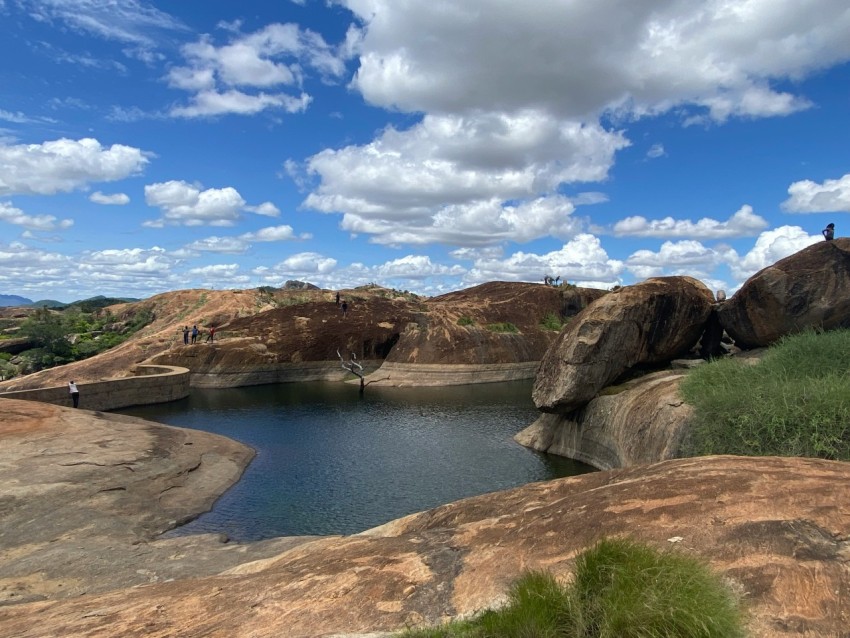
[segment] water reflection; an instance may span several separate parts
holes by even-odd
[[[516,444],[511,437],[536,418],[528,382],[408,389],[369,387],[361,399],[355,386],[336,383],[287,384],[228,389],[193,389],[190,398],[173,403],[124,409],[119,412],[175,425],[223,434],[256,448],[257,456],[238,483],[217,502],[213,510],[180,529],[178,533],[223,532],[238,540],[254,540],[285,535],[354,533],[405,515],[462,498],[541,480],[587,472],[592,468],[563,458],[535,453]]]

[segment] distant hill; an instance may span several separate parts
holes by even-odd
[[[67,306],[68,304],[55,300],[46,299],[33,302],[31,302],[33,306],[50,308],[55,309],[61,309]]]
[[[13,306],[25,306],[33,304],[32,300],[20,296],[14,295],[4,295],[0,294],[0,306],[8,307]]]
[[[81,311],[89,313],[108,306],[124,303],[141,301],[136,298],[115,298],[99,295],[83,300],[75,301],[67,305],[79,307]]]

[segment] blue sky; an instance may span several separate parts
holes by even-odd
[[[546,273],[576,284],[607,288],[659,275],[687,274],[731,293],[758,270],[818,240],[825,223],[835,222],[838,236],[850,233],[842,215],[850,212],[850,7],[845,0],[557,0],[316,0],[165,2],[134,0],[0,0],[0,293],[66,301],[96,295],[143,297],[175,289],[279,286],[291,278],[334,289],[371,283],[432,295],[493,280],[540,281]]]

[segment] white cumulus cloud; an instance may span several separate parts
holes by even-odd
[[[613,229],[615,236],[650,237],[686,237],[694,239],[717,239],[753,236],[766,229],[769,224],[765,219],[754,213],[751,206],[745,204],[724,223],[710,218],[703,218],[695,222],[688,220],[677,220],[671,217],[658,220],[649,220],[641,216],[632,216],[615,223]]]
[[[104,194],[99,191],[96,191],[89,196],[89,200],[95,203],[106,205],[127,205],[130,201],[129,196],[123,193],[108,194]]]
[[[117,144],[105,148],[97,139],[85,138],[80,140],[62,139],[35,144],[25,144],[9,145],[0,143],[0,195],[19,194],[31,194],[50,195],[82,188],[90,183],[116,181],[140,173],[148,162],[151,154],[134,147]]]
[[[826,180],[822,183],[806,180],[795,182],[788,189],[789,197],[782,205],[783,210],[793,213],[848,212],[850,212],[850,174],[846,174],[839,178]]]
[[[21,226],[29,230],[40,231],[51,231],[59,229],[66,229],[72,226],[74,222],[71,219],[59,220],[54,216],[50,215],[27,215],[21,209],[14,207],[10,202],[0,202],[0,221]]]

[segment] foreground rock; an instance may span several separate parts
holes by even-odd
[[[785,335],[799,332],[807,328],[829,329],[850,327],[850,238],[842,238],[832,241],[818,242],[754,274],[735,295],[720,306],[718,311],[721,324],[740,348],[755,348],[769,345]]]
[[[218,572],[239,563],[275,553],[295,543],[296,539],[243,547],[212,535],[155,540],[160,533],[205,511],[238,478],[254,454],[250,448],[229,439],[204,432],[168,427],[134,418],[66,408],[29,401],[0,399],[0,605],[102,592],[157,581]]]
[[[632,367],[641,364],[660,364],[675,358],[695,344],[704,330],[711,311],[714,296],[703,283],[688,277],[652,278],[640,284],[623,288],[602,297],[589,306],[565,329],[543,358],[535,380],[533,396],[536,405],[541,411],[565,414],[585,404]]]
[[[0,607],[0,637],[9,638],[72,636],[127,637],[297,637],[378,635],[412,625],[433,624],[501,604],[512,581],[525,569],[545,569],[564,579],[570,576],[575,556],[603,536],[627,535],[656,546],[702,557],[723,573],[743,598],[750,613],[752,636],[839,636],[850,623],[845,597],[850,583],[848,540],[850,529],[850,464],[802,459],[713,457],[675,461],[542,483],[468,499],[395,521],[357,536],[324,538],[297,545],[269,558],[238,566],[215,576],[196,577],[65,599]],[[82,547],[93,527],[77,519],[78,528],[66,530],[63,535]],[[37,533],[37,525],[17,516],[20,533]],[[34,457],[32,468],[42,472],[49,462]],[[72,545],[55,551],[56,558],[74,554]],[[6,550],[5,560],[30,548]],[[91,470],[104,470],[115,461],[90,466]],[[3,511],[12,513],[24,503],[16,501]],[[10,446],[3,443],[0,456],[8,458]]]

